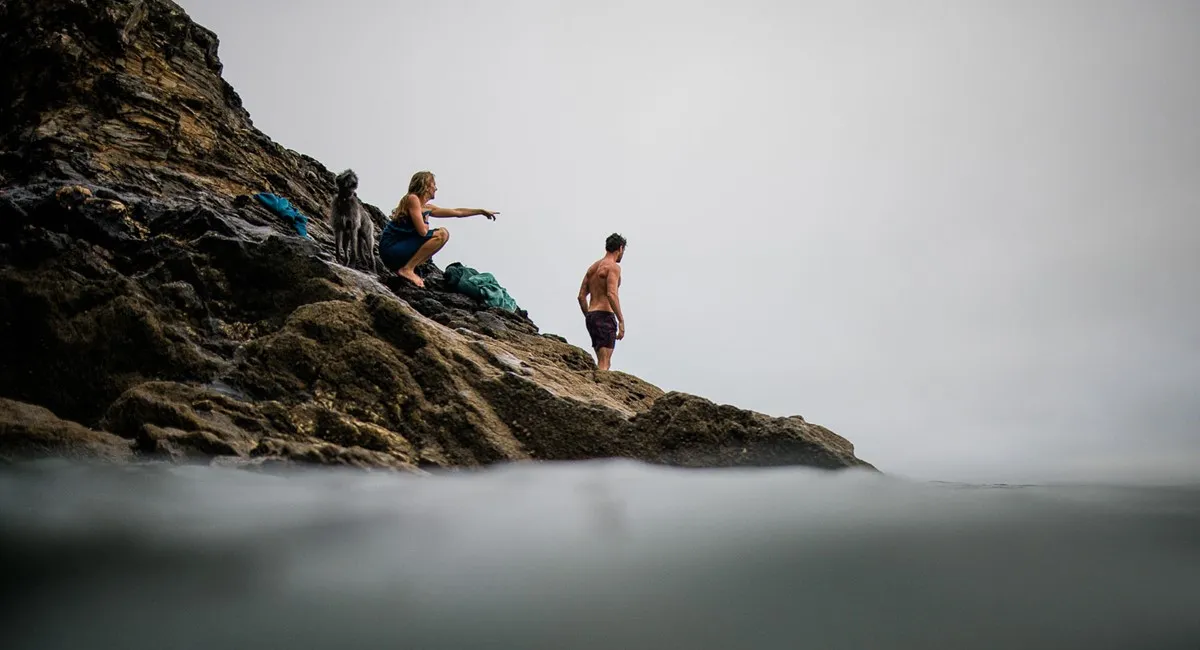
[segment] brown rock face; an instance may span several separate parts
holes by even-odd
[[[234,89],[221,78],[217,35],[191,21],[181,7],[163,0],[9,0],[0,7],[0,59],[5,61],[0,77],[11,105],[0,106],[0,129],[8,152],[2,172],[11,180],[22,181],[46,176],[104,182],[110,189],[198,200],[211,195],[219,200],[255,191],[276,191],[310,214],[323,213],[334,190],[333,176],[316,161],[284,149],[254,128]]]
[[[62,420],[45,408],[0,398],[0,462],[11,462],[50,456],[109,461],[130,461],[134,456],[129,442],[109,433],[91,430],[76,423]]]
[[[0,106],[0,398],[0,459],[73,454],[119,461],[146,458],[252,466],[298,463],[419,471],[423,467],[467,467],[506,461],[623,457],[692,467],[803,464],[829,468],[864,466],[847,440],[797,417],[778,419],[659,389],[624,373],[598,373],[589,354],[539,330],[526,314],[489,309],[466,296],[443,291],[438,270],[430,264],[425,291],[337,265],[324,216],[334,195],[333,175],[317,161],[282,148],[254,128],[233,89],[221,79],[216,35],[192,23],[178,6],[165,0],[0,0],[0,87],[8,103]],[[308,241],[249,197],[260,190],[284,195],[311,217]]]

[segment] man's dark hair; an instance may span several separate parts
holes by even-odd
[[[606,239],[605,247],[607,252],[614,252],[625,246],[627,242],[625,238],[619,234],[614,233]]]

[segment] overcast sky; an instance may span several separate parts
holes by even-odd
[[[259,128],[286,146],[361,175],[361,197],[390,212],[415,170],[437,173],[440,206],[499,209],[501,218],[448,221],[454,239],[437,259],[493,272],[542,328],[589,347],[575,298],[582,274],[613,230],[629,237],[622,298],[628,329],[613,365],[667,388],[777,415],[800,414],[853,440],[859,455],[889,472],[924,479],[1007,481],[1200,475],[1200,2],[1131,0],[862,1],[566,2],[321,0],[180,0],[195,20],[219,33],[225,71]]]

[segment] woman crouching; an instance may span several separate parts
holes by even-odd
[[[459,209],[441,208],[429,202],[436,196],[437,187],[434,175],[428,171],[420,171],[413,175],[408,191],[394,211],[380,238],[379,250],[381,259],[388,269],[419,287],[424,287],[424,281],[415,273],[415,269],[444,247],[449,240],[449,232],[444,228],[429,228],[429,218],[459,218],[480,215],[494,221],[498,213],[482,209],[463,208]]]

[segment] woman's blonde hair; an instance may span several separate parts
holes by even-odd
[[[424,194],[432,185],[434,181],[434,174],[429,171],[419,171],[412,176],[409,187],[408,192],[420,196]]]

